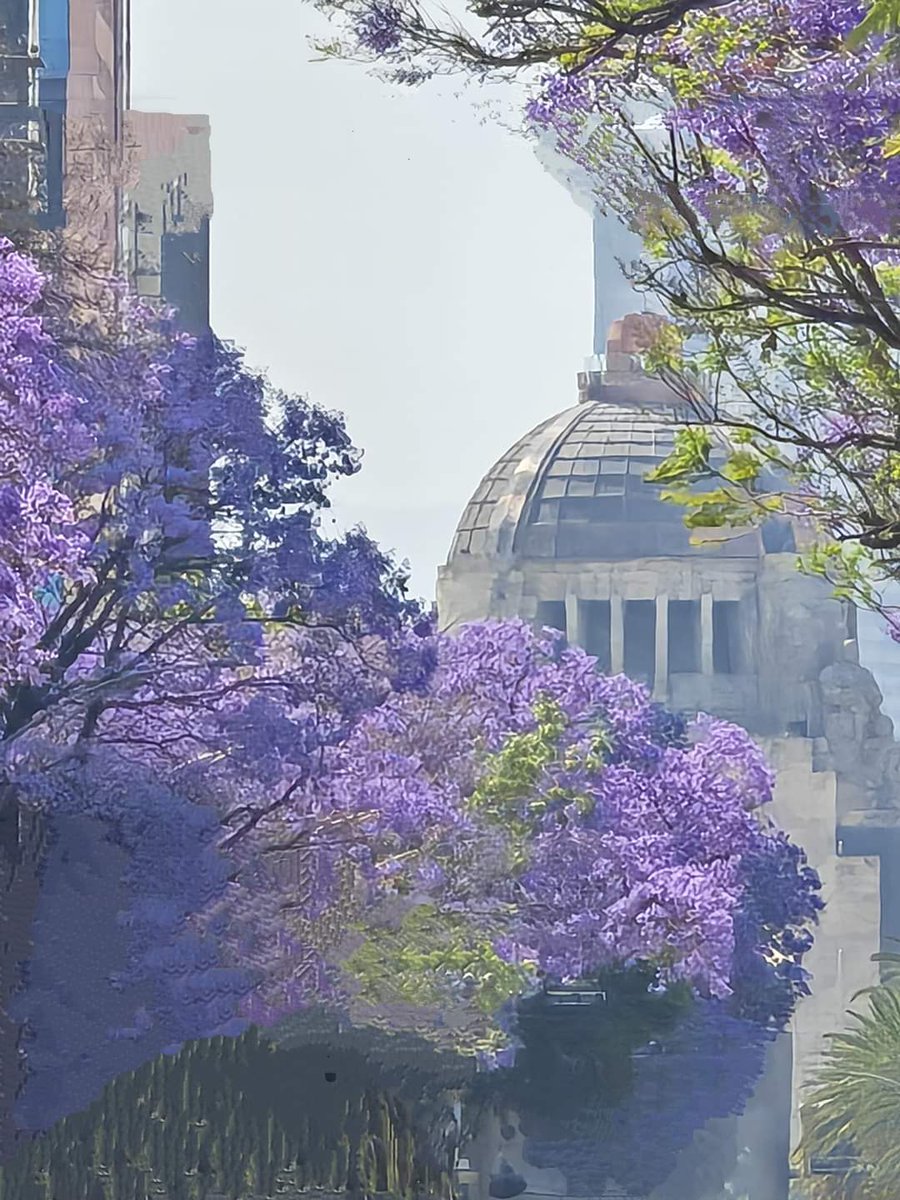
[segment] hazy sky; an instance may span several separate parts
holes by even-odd
[[[215,211],[212,226],[212,320],[218,333],[243,345],[253,366],[267,369],[274,384],[346,414],[351,436],[366,451],[362,472],[339,489],[334,513],[343,523],[363,522],[378,541],[412,563],[414,590],[431,598],[437,565],[444,560],[457,519],[486,468],[528,428],[575,400],[575,376],[592,347],[591,220],[540,166],[529,145],[486,117],[479,101],[499,102],[503,90],[475,91],[458,83],[413,90],[399,89],[373,78],[358,64],[313,61],[306,37],[328,30],[322,17],[299,0],[133,0],[133,107],[210,115]]]

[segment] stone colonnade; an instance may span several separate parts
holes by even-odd
[[[661,700],[665,698],[669,673],[669,595],[661,593],[655,596],[655,644],[654,697]],[[609,595],[610,633],[610,669],[612,674],[623,674],[625,667],[625,604],[630,597],[614,592]],[[700,675],[711,676],[714,672],[714,648],[713,597],[712,592],[703,592],[699,598],[700,610]],[[584,607],[579,597],[571,590],[565,596],[566,634],[568,642],[587,649],[584,622]]]

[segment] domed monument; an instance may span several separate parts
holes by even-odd
[[[799,1137],[804,1087],[822,1052],[825,1034],[842,1029],[854,993],[878,981],[872,957],[881,947],[881,937],[900,934],[894,889],[900,876],[897,835],[900,753],[873,677],[858,664],[855,608],[833,598],[830,586],[797,570],[800,529],[779,518],[760,528],[693,544],[678,507],[665,503],[644,476],[671,452],[679,423],[688,418],[678,396],[643,371],[640,350],[650,317],[632,314],[612,324],[604,355],[595,355],[578,379],[578,402],[528,432],[486,473],[460,520],[437,590],[440,625],[446,631],[472,620],[516,617],[558,630],[597,659],[599,669],[641,680],[673,711],[710,713],[740,723],[764,746],[778,774],[773,816],[803,847],[822,878],[826,907],[808,963],[813,994],[801,1003],[741,1125],[744,1148],[756,1158],[750,1200],[780,1200],[788,1194],[788,1156]],[[486,1200],[497,1154],[521,1174],[531,1194],[569,1195],[563,1173],[529,1172],[527,1147],[483,1131],[464,1178],[471,1200]]]

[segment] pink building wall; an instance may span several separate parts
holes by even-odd
[[[120,222],[127,156],[124,113],[128,105],[129,81],[129,0],[69,0],[70,67],[67,86],[66,155],[64,196],[69,250],[82,269],[106,274],[121,267]]]

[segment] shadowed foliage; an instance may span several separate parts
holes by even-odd
[[[427,1049],[418,1072],[380,1061],[359,1049],[366,1039],[328,1038],[327,1032],[301,1046],[281,1048],[252,1029],[237,1039],[217,1038],[193,1042],[175,1056],[164,1056],[114,1081],[87,1111],[66,1118],[22,1149],[16,1159],[0,1172],[1,1200],[137,1200],[152,1196],[175,1200],[239,1199],[323,1190],[351,1196],[382,1194],[397,1198],[445,1194],[451,1153],[434,1132],[446,1125],[448,1076],[430,1067]]]

